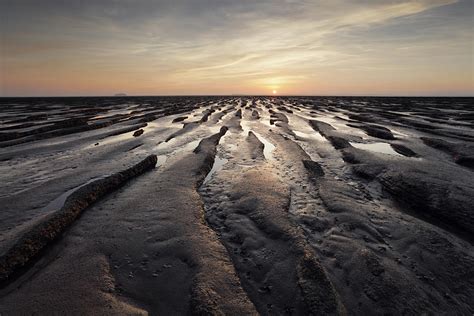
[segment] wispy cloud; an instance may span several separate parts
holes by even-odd
[[[290,93],[327,93],[339,90],[341,94],[356,93],[361,85],[351,85],[347,77],[370,86],[369,80],[377,79],[372,88],[380,92],[392,89],[402,94],[404,87],[418,81],[419,88],[426,90],[431,85],[453,90],[474,90],[469,70],[472,65],[472,36],[469,14],[458,14],[473,5],[468,1],[445,0],[355,1],[344,0],[324,1],[251,1],[209,0],[204,2],[194,1],[104,1],[79,5],[62,1],[44,1],[44,6],[38,7],[34,1],[1,2],[0,15],[2,56],[1,67],[14,78],[15,83],[6,76],[1,78],[1,93],[8,94],[23,90],[28,93],[28,85],[34,85],[34,77],[57,75],[59,81],[70,80],[71,85],[84,86],[88,75],[94,73],[105,82],[97,82],[96,88],[82,93],[112,93],[117,90],[133,93],[177,93],[184,90],[205,89],[204,93],[214,93],[213,87],[224,93],[240,92],[263,93],[271,86],[276,86]],[[436,86],[433,77],[421,87],[420,78],[425,80],[437,70],[457,75],[457,78],[439,76]],[[454,55],[458,58],[450,62],[440,69],[440,61],[445,61]],[[20,87],[22,76],[29,79]],[[411,72],[411,78],[402,72]],[[323,78],[329,81],[322,85]]]

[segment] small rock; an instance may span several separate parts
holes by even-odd
[[[143,134],[144,132],[144,130],[142,129],[140,129],[136,131],[133,133],[134,138],[135,137],[137,137]]]

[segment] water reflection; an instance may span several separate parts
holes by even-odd
[[[314,132],[308,133],[295,130],[292,131],[299,137],[305,139],[315,139],[321,142],[327,142],[327,139],[322,136],[319,132]]]
[[[362,143],[350,142],[351,145],[356,148],[373,152],[391,155],[402,157],[404,157],[404,156],[396,152],[390,145],[391,144],[380,142],[374,143],[370,143],[366,144]]]
[[[272,159],[272,153],[275,148],[275,146],[266,139],[259,134],[254,131],[252,131],[255,135],[264,145],[264,149],[263,151],[265,159],[268,160]]]
[[[221,170],[223,167],[228,161],[228,159],[223,158],[216,156],[212,168],[204,180],[203,185],[205,184],[212,178],[213,174]]]

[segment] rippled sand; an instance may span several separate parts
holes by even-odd
[[[474,111],[472,98],[202,97],[117,97],[99,98],[0,99],[0,204],[0,314],[63,313],[96,314],[320,314],[474,314],[474,175]]]

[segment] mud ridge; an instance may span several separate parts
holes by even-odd
[[[131,179],[151,169],[156,165],[157,159],[156,155],[150,155],[139,163],[127,169],[114,174],[105,178],[96,180],[82,187],[70,195],[61,208],[36,225],[27,232],[10,248],[0,257],[0,286],[5,286],[11,279],[14,274],[18,272],[24,267],[31,263],[42,250],[61,235],[64,230],[73,223],[78,216],[90,205],[105,195],[117,189]]]

